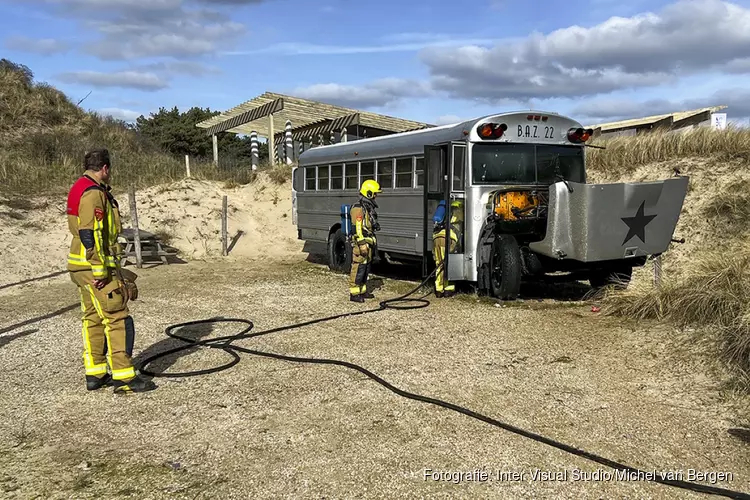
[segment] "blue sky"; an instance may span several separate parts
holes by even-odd
[[[508,0],[469,2],[380,0],[376,2],[271,0],[0,0],[0,25],[4,57],[30,67],[38,80],[57,86],[76,101],[91,93],[82,106],[129,120],[163,107],[186,109],[194,105],[222,111],[269,90],[436,124],[507,110],[535,108],[566,113],[588,124],[721,104],[732,121],[746,123],[750,112],[750,0],[680,0],[676,1],[602,0],[512,2]]]

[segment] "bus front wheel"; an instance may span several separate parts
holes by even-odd
[[[327,254],[328,266],[332,271],[346,273],[350,272],[352,257],[351,247],[347,238],[340,228],[328,236]]]
[[[520,292],[522,269],[520,248],[515,238],[510,235],[501,234],[496,235],[491,247],[489,265],[484,268],[487,275],[484,280],[487,284],[489,291],[493,297],[503,300],[515,300]]]

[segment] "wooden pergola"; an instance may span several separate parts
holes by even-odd
[[[291,123],[292,140],[295,153],[307,143],[312,147],[317,143],[334,142],[337,134],[340,141],[365,137],[371,137],[426,128],[435,126],[430,124],[383,115],[271,92],[265,93],[234,107],[216,116],[196,124],[213,137],[214,163],[218,163],[217,134],[224,131],[248,135],[256,134],[269,140],[269,154],[274,163],[278,158],[278,146],[286,143],[287,123]],[[274,146],[270,148],[271,136]]]

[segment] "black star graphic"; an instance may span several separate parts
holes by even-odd
[[[629,226],[629,230],[622,244],[622,246],[635,236],[637,236],[645,245],[645,228],[657,215],[644,215],[644,211],[645,201],[641,203],[635,216],[622,218],[620,219]]]

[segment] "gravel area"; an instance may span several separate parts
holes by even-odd
[[[141,498],[410,497],[707,498],[700,494],[646,481],[582,480],[576,471],[612,474],[610,468],[443,408],[402,398],[353,370],[336,366],[300,364],[242,354],[241,363],[226,371],[193,377],[156,377],[157,391],[116,397],[110,388],[90,393],[84,389],[77,294],[67,275],[2,289],[0,298],[0,495],[4,498]],[[749,445],[726,431],[746,424],[736,419],[749,401],[725,391],[719,374],[709,368],[697,347],[685,343],[682,334],[662,324],[626,322],[594,313],[589,302],[525,300],[503,306],[465,296],[433,301],[429,307],[410,311],[382,311],[240,341],[236,345],[290,355],[338,359],[361,365],[401,389],[451,402],[523,429],[647,471],[682,471],[685,481],[690,471],[732,474],[731,480],[718,480],[714,486],[750,492]],[[163,333],[169,324],[213,317],[252,319],[257,331],[315,318],[364,308],[348,301],[346,277],[311,262],[261,263],[228,258],[220,263],[195,262],[137,270],[141,297],[132,307],[137,330],[136,357],[178,346]],[[211,348],[154,361],[148,369],[175,373],[218,366],[230,359],[226,353]],[[378,299],[399,295],[415,284],[386,276],[373,282]],[[211,328],[192,328],[192,335],[206,338],[234,333],[244,325],[220,323]],[[436,474],[483,471],[490,476],[484,481],[440,479]],[[536,469],[568,477],[534,480]]]

